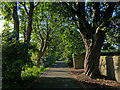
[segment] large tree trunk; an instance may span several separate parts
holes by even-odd
[[[105,32],[100,30],[96,33],[96,34],[91,40],[87,39],[83,38],[85,39],[83,39],[85,43],[86,53],[85,57],[84,66],[85,75],[92,77],[90,78],[98,77],[100,75],[99,68],[99,61],[101,48],[103,44],[103,42],[106,36],[105,37]]]

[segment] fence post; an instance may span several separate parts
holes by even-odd
[[[115,71],[115,76],[116,80],[120,83],[120,55],[118,56],[113,56],[114,65]]]
[[[84,60],[85,54],[80,54],[78,55],[73,57],[73,67],[76,69],[83,69],[84,67]]]

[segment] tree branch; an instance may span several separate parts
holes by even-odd
[[[44,41],[44,38],[42,36],[40,31],[39,30],[39,35],[41,39],[41,41]],[[40,29],[39,26],[40,25],[37,25],[38,29]]]
[[[81,29],[79,30],[87,37],[92,38],[93,33],[92,32],[92,28],[88,23],[86,20],[85,15],[85,2],[78,2],[78,6],[77,15],[79,19],[79,25]]]
[[[120,15],[119,15],[112,17],[113,12],[114,8],[114,7],[116,3],[112,3],[108,2],[106,4],[108,5],[106,9],[106,13],[105,11],[104,16],[102,20],[101,21],[102,23],[97,27],[96,32],[97,33],[99,29],[103,27],[104,26],[105,26],[109,25],[110,21],[115,19],[119,17],[120,17]]]
[[[120,26],[116,24],[115,23],[113,20],[110,21],[116,26],[120,28]]]
[[[49,36],[50,32],[51,29],[47,31],[47,34],[44,46],[42,53],[45,53],[48,43]]]
[[[115,20],[116,18],[120,18],[120,14],[119,14],[115,16],[108,19],[110,20],[107,21]]]
[[[26,10],[27,15],[29,15],[29,13],[26,7],[25,1],[24,4],[21,2],[19,2],[20,4],[24,6],[25,12]]]
[[[70,10],[72,13],[77,14],[77,12],[72,7],[70,8],[70,6],[67,4],[67,2],[64,2],[63,5],[65,5],[69,11]],[[69,9],[68,8],[69,8]]]
[[[106,2],[106,12],[105,10],[103,19],[105,19],[107,17],[108,18],[112,17],[113,12],[114,8],[114,7],[116,4],[116,2]]]
[[[95,2],[93,8],[93,21],[92,25],[93,27],[97,27],[97,22],[101,21],[100,20],[100,11],[99,6],[100,6],[99,2]]]
[[[99,32],[97,31],[107,23],[116,19],[116,18],[120,18],[120,14],[118,14],[118,15],[110,18],[101,24],[97,27],[96,32]],[[112,21],[112,23],[113,23],[113,22]]]
[[[33,7],[36,8],[39,4],[40,2],[39,2]]]
[[[40,32],[39,31],[39,35],[41,39],[41,45],[39,53],[40,52],[41,52],[41,54],[44,46],[44,40]]]

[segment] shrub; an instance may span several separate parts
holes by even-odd
[[[26,68],[24,72],[23,70],[21,74],[22,78],[23,79],[27,78],[25,77],[29,78],[33,76],[33,77],[37,77],[41,75],[47,68],[45,68],[42,66],[41,65],[39,69],[37,66],[33,66],[32,68],[30,67]]]
[[[3,71],[2,75],[3,79],[2,80],[3,88],[10,87],[8,86],[12,87],[11,86],[10,84],[14,84],[20,81],[21,81],[21,71],[26,65],[27,63],[27,67],[28,66],[32,65],[32,62],[30,60],[30,54],[28,52],[31,47],[31,45],[27,43],[19,43],[18,41],[12,42],[13,41],[10,41],[3,43],[2,48],[2,73]]]

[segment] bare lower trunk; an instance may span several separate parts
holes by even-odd
[[[84,70],[86,75],[92,77],[90,78],[94,77],[98,77],[100,75],[99,70],[99,65],[100,51],[99,50],[95,50],[97,51],[95,52],[92,54],[91,55],[92,51],[87,51],[86,54],[84,64]]]
[[[99,30],[99,31],[93,38],[89,44],[87,43],[88,44],[84,46],[86,46],[86,54],[84,64],[84,70],[86,75],[92,77],[90,78],[94,77],[92,78],[97,77],[100,75],[99,68],[99,61],[101,48],[103,44],[103,42],[105,38],[105,32]],[[87,39],[86,41],[88,41]]]
[[[38,59],[37,62],[37,67],[40,67],[40,59]]]
[[[13,80],[16,82],[18,82],[22,80],[21,78],[21,74],[22,68],[20,66],[20,69],[18,71],[13,73],[14,77]]]
[[[40,67],[40,60],[41,58],[44,54],[40,52],[39,51],[37,63],[37,67]]]

